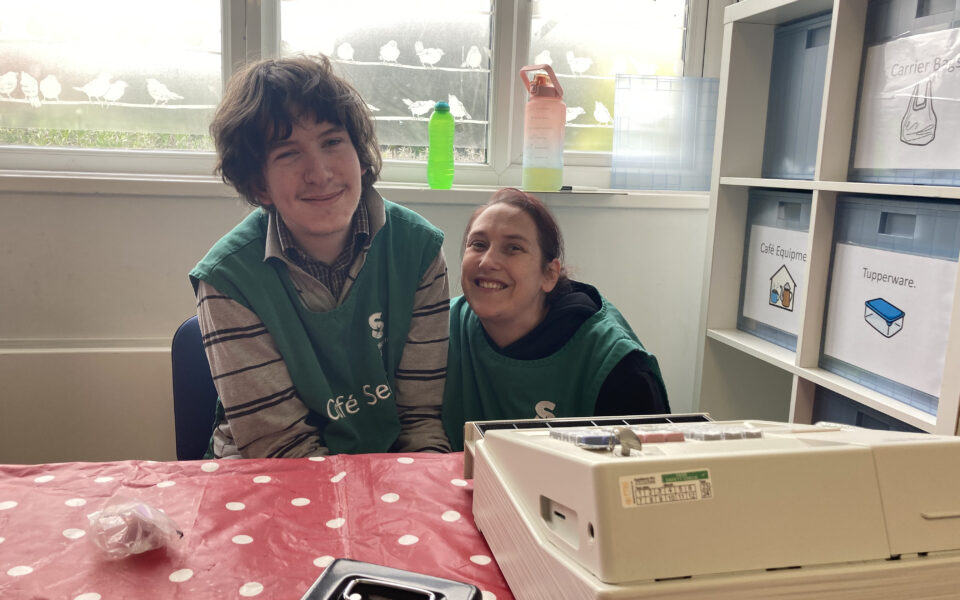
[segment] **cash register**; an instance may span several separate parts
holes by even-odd
[[[473,515],[517,600],[737,598],[876,598],[960,598],[960,437],[876,430],[827,423],[808,425],[761,421],[712,421],[707,414],[593,419],[559,419],[466,424],[465,475],[474,477]]]

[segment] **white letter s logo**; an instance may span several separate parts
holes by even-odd
[[[535,406],[535,411],[537,415],[537,418],[547,419],[548,418],[555,418],[555,415],[551,411],[555,409],[555,403],[547,401],[540,401]]]

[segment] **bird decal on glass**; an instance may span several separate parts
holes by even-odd
[[[396,40],[391,40],[379,48],[379,59],[384,62],[395,63],[397,62],[400,52]]]
[[[14,71],[10,71],[0,76],[0,95],[6,96],[8,99],[12,99],[11,94],[17,87],[18,79],[18,74]]]
[[[566,56],[571,72],[575,75],[580,75],[587,71],[591,67],[593,60],[588,57],[576,57],[572,51],[567,51]]]
[[[464,61],[460,66],[474,69],[480,68],[482,63],[483,55],[479,47],[475,45],[472,45],[469,50]]]
[[[62,88],[61,84],[54,75],[48,75],[39,82],[39,89],[45,101],[58,101]]]
[[[427,66],[435,66],[440,60],[444,54],[443,50],[439,48],[425,48],[422,42],[418,40],[415,43],[415,51],[422,65]]]
[[[94,79],[80,87],[74,87],[73,89],[84,93],[91,102],[96,101],[102,104],[104,95],[109,90],[111,83],[111,75],[107,73],[101,73]]]
[[[169,100],[180,100],[184,97],[172,91],[164,84],[153,78],[147,78],[146,80],[148,93],[154,100],[154,105],[161,104],[166,105]]]
[[[36,108],[41,107],[41,101],[39,97],[39,86],[37,80],[32,76],[29,73],[21,71],[20,74],[20,82],[21,90],[30,105]]]
[[[337,47],[336,52],[338,58],[345,61],[352,61],[354,58],[354,49],[349,42],[344,42]]]
[[[566,107],[566,113],[565,122],[569,123],[574,120],[581,115],[585,114],[585,110],[579,106],[575,106],[571,107]]]
[[[552,58],[549,50],[545,49],[536,55],[533,64],[541,64],[552,65]]]
[[[607,125],[613,121],[610,113],[606,106],[601,101],[595,101],[595,108],[593,114],[595,120],[600,124]]]
[[[404,97],[403,101],[410,111],[412,115],[416,117],[421,116],[429,112],[434,108],[435,104],[434,100],[427,100],[413,101]]]
[[[456,119],[472,119],[471,115],[467,111],[463,103],[458,99],[456,95],[450,94],[448,96],[448,102],[450,109],[450,114]]]
[[[129,84],[122,80],[118,80],[112,83],[103,97],[104,101],[108,103],[114,103],[118,102],[125,92]]]

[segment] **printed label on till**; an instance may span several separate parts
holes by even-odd
[[[622,507],[627,508],[681,502],[705,500],[713,497],[711,480],[708,469],[690,471],[624,476],[619,479]]]

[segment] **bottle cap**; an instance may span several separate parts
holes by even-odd
[[[445,101],[438,101],[435,105],[435,110],[442,112],[449,112],[450,108],[449,103]]]
[[[531,96],[544,97],[555,97],[559,96],[558,90],[554,87],[547,74],[543,73],[539,73],[535,75],[530,87]]]

